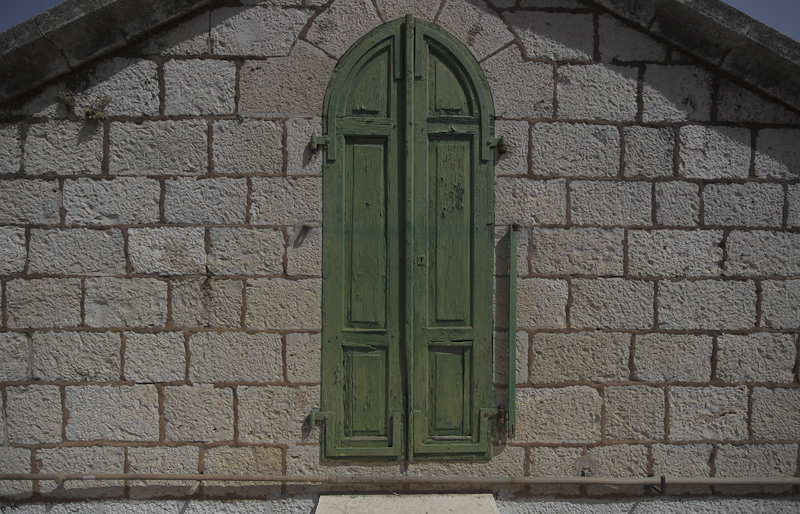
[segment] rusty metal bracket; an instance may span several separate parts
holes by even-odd
[[[488,143],[489,147],[496,147],[499,154],[505,154],[508,150],[507,137],[503,136],[499,138],[489,138]]]

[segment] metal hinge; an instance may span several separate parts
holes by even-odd
[[[316,134],[312,134],[310,143],[309,144],[309,148],[312,153],[316,153],[320,146],[327,146],[331,140],[326,136],[319,136]]]
[[[491,147],[497,147],[498,153],[503,154],[507,152],[508,150],[507,140],[505,136],[498,138],[488,138],[488,145]]]

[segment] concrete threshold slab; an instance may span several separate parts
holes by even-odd
[[[325,495],[321,496],[315,512],[317,514],[461,514],[499,514],[493,495],[488,494],[424,494],[392,495]]]

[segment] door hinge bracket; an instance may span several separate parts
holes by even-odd
[[[309,414],[307,419],[310,426],[313,427],[320,423],[329,419],[332,413],[330,412],[316,410],[312,410]]]
[[[309,144],[309,148],[312,153],[316,153],[319,149],[319,146],[327,146],[330,141],[329,137],[325,136],[319,136],[316,134],[312,134],[311,139]]]
[[[492,137],[488,138],[487,145],[490,147],[497,147],[498,154],[505,154],[508,150],[507,140],[505,136],[498,138],[494,138]]]

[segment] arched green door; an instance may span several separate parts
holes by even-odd
[[[459,41],[434,25],[408,16],[377,28],[353,45],[337,65],[327,91],[324,110],[326,144],[323,177],[323,332],[322,410],[316,416],[324,420],[323,456],[327,459],[443,459],[487,458],[491,457],[492,380],[493,170],[492,162],[493,108],[487,83],[475,59]]]

